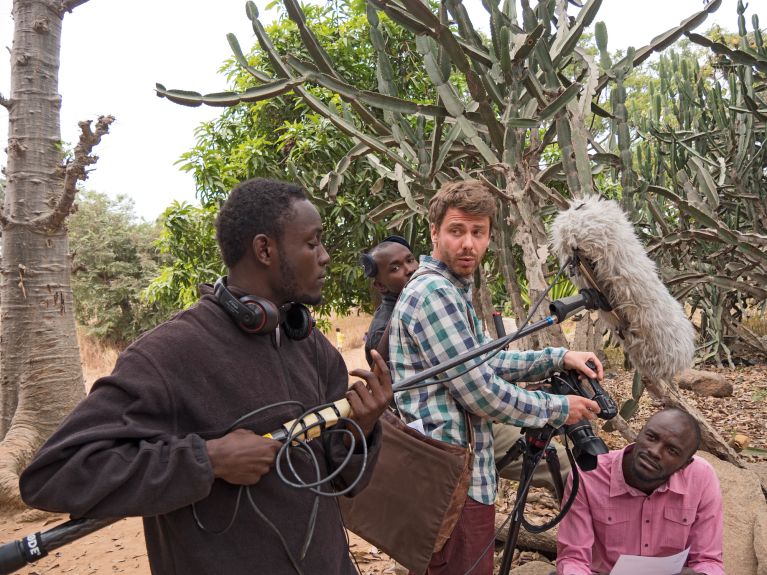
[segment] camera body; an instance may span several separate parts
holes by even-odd
[[[602,387],[596,379],[585,378],[574,370],[567,370],[553,375],[547,382],[550,393],[561,395],[579,395],[595,401],[600,407],[599,418],[607,420],[614,418],[618,413],[618,407],[609,395]],[[597,464],[597,456],[609,452],[608,446],[594,432],[589,421],[585,418],[575,423],[563,426],[564,432],[573,444],[573,455],[579,468],[584,471],[593,470]],[[596,366],[588,361],[587,365],[593,370]]]

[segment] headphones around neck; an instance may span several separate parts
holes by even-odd
[[[256,334],[272,333],[281,328],[287,337],[293,340],[299,340],[304,339],[310,335],[316,323],[307,307],[301,304],[294,303],[278,308],[272,301],[253,295],[248,295],[238,298],[233,295],[227,288],[227,276],[218,278],[214,286],[214,294],[220,304],[235,321],[240,328],[247,333]]]

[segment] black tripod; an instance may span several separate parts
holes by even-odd
[[[547,424],[544,428],[523,430],[523,436],[518,439],[507,452],[496,464],[497,471],[522,457],[522,472],[520,476],[515,505],[513,509],[499,574],[508,575],[520,530],[524,523],[529,531],[531,527],[524,519],[524,510],[535,470],[543,457],[546,461],[547,466],[552,478],[557,499],[561,502],[564,494],[564,486],[562,481],[560,465],[556,450],[550,443],[551,438],[557,434],[557,430]],[[540,530],[533,527],[533,530],[540,532],[549,528],[553,525],[543,525]]]

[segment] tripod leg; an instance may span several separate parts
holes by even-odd
[[[519,480],[519,486],[511,523],[504,548],[501,565],[499,571],[499,575],[508,575],[510,570],[514,552],[522,523],[522,519],[531,481],[529,481],[540,458],[540,454],[536,457],[529,457],[525,451],[523,469],[522,474]]]
[[[520,437],[512,446],[501,459],[496,461],[496,470],[498,473],[509,464],[517,460],[524,452],[526,448],[524,437]]]
[[[549,445],[545,451],[545,456],[548,469],[551,476],[556,496],[560,504],[562,503],[564,492],[564,485],[561,473],[561,468],[557,452],[553,446]]]
[[[512,520],[504,549],[499,575],[508,575],[510,570],[514,551],[523,522],[524,510],[535,470],[548,447],[555,430],[548,425],[543,428],[535,430],[526,430],[523,438],[514,445],[499,463],[503,463],[519,443],[519,451],[523,456],[522,472],[519,481],[517,496],[512,515]]]

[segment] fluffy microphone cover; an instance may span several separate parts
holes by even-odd
[[[582,273],[572,279],[581,287],[594,287],[600,290],[617,313],[601,312],[602,317],[621,340],[625,351],[634,366],[645,376],[670,380],[672,376],[692,365],[695,343],[695,332],[680,303],[673,298],[659,278],[656,266],[646,253],[629,220],[616,202],[592,196],[572,202],[570,208],[557,216],[552,227],[552,247],[562,263],[566,262],[575,252],[592,267],[597,285],[589,285]]]

